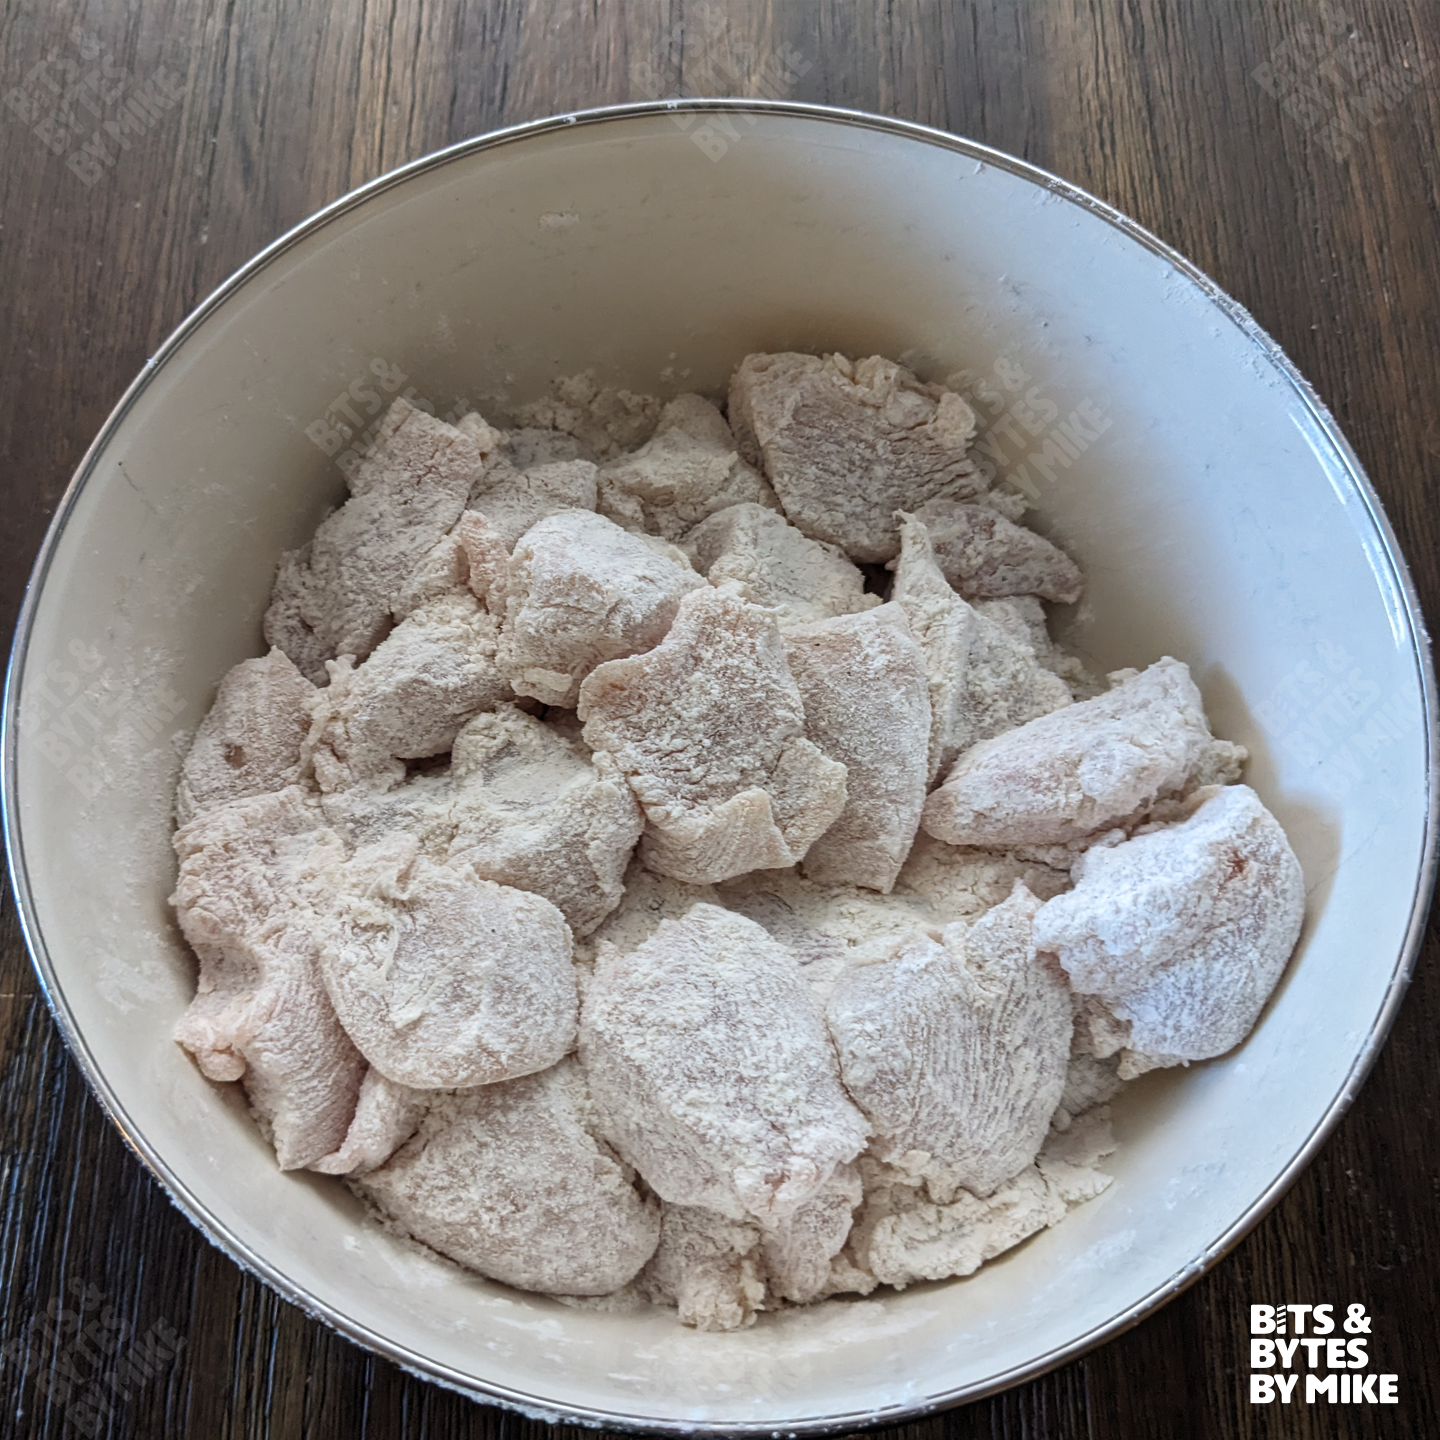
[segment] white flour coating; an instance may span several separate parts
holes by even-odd
[[[804,710],[774,614],[725,591],[704,587],[684,597],[668,636],[650,652],[598,666],[581,687],[579,708],[587,744],[612,757],[643,805],[648,825],[641,852],[649,868],[693,884],[710,883],[752,870],[794,864],[839,816],[845,804],[845,769],[804,737]]]
[[[911,634],[903,609],[893,604],[869,611],[787,629],[784,635],[788,665],[802,696],[807,735],[828,757],[846,766],[846,802],[841,814],[808,849],[802,865],[807,876],[820,883],[858,885],[888,893],[914,841],[926,790],[930,706],[924,656]],[[872,697],[884,694],[885,704],[876,706]]]
[[[520,427],[503,432],[502,453],[514,469],[522,471],[540,465],[573,460],[593,460],[593,455],[582,441],[562,431],[536,427]],[[464,428],[466,419],[462,419],[459,427]]]
[[[763,1306],[766,1290],[761,1249],[761,1229],[755,1221],[737,1220],[700,1207],[661,1202],[661,1241],[639,1280],[642,1291],[654,1301],[675,1306],[681,1323],[703,1331],[730,1331],[752,1326]]]
[[[1279,826],[1238,779],[1245,752],[1210,736],[1197,690],[1177,660],[1097,680],[1051,638],[1045,605],[1076,601],[1084,578],[1065,551],[1023,526],[1024,497],[987,486],[966,452],[976,421],[961,396],[881,358],[749,355],[734,373],[728,415],[697,394],[662,401],[571,376],[501,429],[473,412],[451,427],[397,400],[340,510],[281,565],[265,626],[273,651],[227,674],[183,764],[176,915],[200,959],[199,987],[175,1034],[212,1080],[241,1082],[281,1166],[342,1176],[399,1233],[491,1278],[601,1310],[660,1302],[696,1328],[731,1331],[793,1304],[968,1273],[1105,1188],[1106,1101],[1142,1070],[1218,1055],[1243,1040],[1285,964],[1303,919],[1303,881]]]
[[[1157,1066],[1207,1059],[1227,1052],[1250,1031],[1296,944],[1304,917],[1304,884],[1300,866],[1280,826],[1247,785],[1204,788],[1193,795],[1194,813],[1178,823],[1143,828],[1128,842],[1088,850],[1071,870],[1076,889],[1047,903],[1036,921],[1036,945],[1058,957],[1077,992],[1094,996],[1128,1027],[1129,1039],[1119,1068],[1123,1079]]]
[[[730,422],[745,458],[763,467],[790,521],[811,537],[838,545],[854,560],[873,562],[889,559],[899,548],[895,513],[938,497],[967,498],[985,489],[986,482],[966,453],[976,429],[976,416],[962,397],[939,386],[922,384],[906,369],[877,355],[853,362],[840,355],[819,356],[792,354],[747,355],[732,376],[729,395]]]
[[[497,661],[518,695],[535,697],[550,705],[575,706],[580,684],[598,664],[650,649],[664,639],[682,596],[706,585],[683,553],[652,537],[634,534],[589,511],[570,510],[543,519],[526,532],[511,554]]]
[[[412,1236],[456,1262],[519,1288],[568,1295],[606,1295],[632,1280],[653,1253],[659,1238],[658,1206],[638,1193],[631,1173],[599,1137],[584,1077],[573,1060],[566,1059],[537,1075],[435,1097],[416,1135],[383,1165],[357,1180],[356,1187]]]
[[[454,592],[426,601],[407,615],[357,668],[349,655],[327,664],[331,684],[316,693],[311,706],[315,724],[309,739],[316,781],[327,792],[362,783],[384,789],[405,779],[405,761],[432,757],[449,752],[464,721],[514,696],[496,661],[497,625],[469,592]]]
[[[1089,699],[1102,692],[1106,687],[1092,675],[1078,658],[1065,652],[1052,639],[1048,631],[1044,606],[1036,596],[1018,595],[1000,599],[973,601],[973,607],[977,613],[992,621],[1012,635],[1014,639],[1031,647],[1039,664],[1065,681],[1073,699]]]
[[[304,1168],[341,1146],[354,1111],[365,1062],[337,1019],[320,977],[316,947],[304,918],[303,883],[321,819],[317,803],[302,788],[293,786],[274,793],[239,799],[211,810],[177,832],[174,841],[181,868],[172,900],[183,933],[201,961],[198,991],[174,1033],[211,1080],[243,1080],[250,1102],[269,1130],[281,1169]]]
[[[521,407],[516,416],[524,428],[558,431],[573,437],[586,448],[586,458],[602,461],[642,445],[654,432],[662,410],[662,403],[654,397],[598,385],[593,375],[588,372],[555,380],[550,395]]]
[[[680,920],[696,903],[721,904],[716,888],[709,885],[691,885],[651,871],[638,860],[633,860],[623,876],[624,891],[618,906],[588,938],[577,938],[576,959],[592,965],[599,943],[607,941],[620,951],[628,953],[649,939],[663,920]]]
[[[424,1089],[483,1085],[539,1071],[557,1062],[573,1045],[578,1010],[569,931],[559,911],[540,896],[477,878],[464,864],[437,864],[420,855],[414,837],[397,833],[317,872],[315,891],[324,898],[313,923],[324,982],[341,1022],[369,1063],[397,1084]]]
[[[849,1234],[853,1213],[862,1196],[860,1175],[854,1164],[841,1165],[817,1194],[792,1215],[767,1228],[752,1220],[739,1220],[699,1207],[661,1203],[661,1243],[640,1278],[640,1289],[653,1300],[674,1306],[682,1323],[704,1331],[729,1331],[751,1326],[763,1310],[806,1303],[831,1292],[832,1267]]]
[[[537,463],[522,472],[501,459],[488,465],[480,482],[471,491],[467,508],[483,514],[499,533],[508,551],[537,522],[566,509],[595,510],[597,501],[596,468],[590,461],[581,459]]]
[[[1075,603],[1083,592],[1083,578],[1078,566],[1063,551],[1030,529],[1018,525],[989,505],[948,500],[929,500],[914,513],[928,528],[938,566],[951,586],[968,600],[1029,596],[1060,603]]]
[[[472,438],[397,398],[388,411],[371,452],[350,478],[351,499],[320,525],[308,546],[283,555],[264,629],[268,643],[285,651],[305,676],[317,684],[325,680],[323,662],[345,653],[363,660],[388,632],[396,605],[412,572],[459,517],[472,484],[484,465],[481,452]]]
[[[847,970],[836,983],[827,1005],[827,1020],[839,1052],[843,1082],[873,1126],[872,1155],[911,1174],[925,1176],[935,1198],[949,1200],[960,1185],[982,1198],[1033,1160],[1062,1095],[1071,1047],[1072,1020],[1068,989],[1058,966],[1037,961],[1030,927],[1041,902],[1017,882],[1012,896],[974,922],[948,924],[939,941],[914,933],[890,959]]]
[[[869,1293],[880,1283],[902,1289],[913,1282],[967,1275],[1036,1232],[1062,1220],[1069,1208],[1101,1193],[1111,1182],[1096,1166],[1115,1147],[1106,1112],[1101,1108],[1048,1140],[1035,1161],[984,1199],[962,1189],[953,1201],[936,1202],[922,1181],[866,1157],[859,1162],[866,1196],[845,1249],[833,1265],[829,1293]]]
[[[1198,781],[1206,784],[1216,768],[1234,780],[1245,752],[1211,737],[1199,693],[1184,663],[1165,657],[1140,674],[1123,670],[1112,675],[1113,688],[1104,694],[1041,717],[966,751],[926,803],[922,824],[929,834],[950,844],[997,847],[1064,844],[1090,837]]]
[[[737,1220],[751,1215],[768,1225],[793,1214],[822,1188],[839,1165],[859,1154],[869,1133],[863,1117],[841,1089],[836,1061],[819,1008],[788,952],[755,923],[724,909],[700,903],[680,921],[663,921],[650,939],[627,955],[602,945],[582,1012],[579,1051],[610,1139],[660,1197],[675,1204],[704,1206]]]
[[[753,503],[773,511],[780,507],[765,478],[741,459],[728,426],[716,407],[697,395],[684,395],[669,403],[661,413],[654,435],[637,451],[610,462],[600,471],[598,505],[600,512],[629,529],[648,532],[678,543],[688,530],[718,512],[741,503]]]
[[[341,1145],[337,1151],[314,1162],[310,1168],[320,1173],[361,1175],[378,1167],[415,1133],[430,1101],[429,1093],[392,1082],[372,1066],[366,1072],[359,1091],[354,1115]]]
[[[828,1292],[833,1259],[843,1248],[852,1226],[854,1212],[862,1199],[862,1180],[856,1164],[839,1165],[824,1186],[796,1212],[761,1232],[760,1242],[768,1291],[773,1298],[800,1305],[819,1298]]]
[[[273,648],[266,657],[239,662],[221,681],[215,701],[197,731],[182,766],[175,807],[178,825],[183,826],[200,814],[227,801],[277,791],[302,780],[302,748],[310,729],[310,706],[317,692],[282,651]]]
[[[452,753],[451,772],[456,781],[448,856],[452,862],[465,864],[479,876],[540,895],[558,907],[576,935],[589,935],[621,900],[623,875],[644,824],[639,804],[606,755],[591,758],[585,748],[513,706],[501,706],[494,713],[475,717],[459,735]]]
[[[694,528],[684,537],[683,546],[699,571],[715,585],[731,580],[749,602],[777,609],[781,626],[809,623],[874,608],[880,604],[880,598],[865,591],[863,574],[837,547],[810,539],[778,513],[758,503],[731,504]]]
[[[901,516],[901,552],[896,562],[893,598],[905,612],[926,660],[932,713],[927,776],[932,781],[970,747],[1070,704],[1072,695],[1063,680],[1040,664],[1030,643],[1013,628],[982,615],[950,587],[936,563],[926,527],[912,516]]]

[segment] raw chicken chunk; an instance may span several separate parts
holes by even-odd
[[[597,755],[593,763],[583,745],[563,738],[541,722],[511,705],[472,719],[455,742],[451,769],[455,784],[449,859],[466,865],[483,878],[539,894],[559,908],[575,935],[589,935],[621,900],[624,871],[644,825],[640,806],[607,755]]]
[[[629,1172],[597,1137],[591,1103],[578,1065],[567,1059],[542,1073],[436,1098],[417,1135],[390,1160],[360,1180],[359,1188],[408,1233],[436,1251],[491,1278],[527,1290],[570,1295],[607,1295],[632,1279],[654,1252],[659,1236],[658,1207],[639,1196]]]
[[[480,511],[466,510],[456,522],[452,535],[463,556],[464,582],[470,593],[483,603],[492,616],[503,620],[509,584],[509,565],[511,549],[495,526]]]
[[[535,466],[575,460],[593,461],[594,457],[587,446],[573,436],[558,430],[533,427],[513,428],[504,433],[503,453],[515,470],[523,471]]]
[[[567,509],[595,510],[597,501],[596,468],[589,460],[579,459],[538,464],[522,471],[503,463],[488,465],[480,482],[471,492],[467,508],[481,512],[497,530],[508,552],[536,522]]]
[[[581,687],[579,711],[587,744],[612,756],[644,807],[647,823],[641,854],[648,868],[694,884],[710,883],[755,869],[793,864],[840,814],[845,802],[845,769],[804,737],[804,711],[774,615],[728,592],[704,587],[685,596],[666,640],[648,653],[598,666]]]
[[[785,634],[787,660],[803,700],[807,734],[825,754],[846,767],[846,804],[838,819],[812,844],[802,863],[806,875],[820,884],[857,884],[887,893],[893,886],[915,836],[926,791],[930,708],[924,657],[899,606],[892,604],[868,612],[790,628]]]
[[[902,1289],[914,1282],[972,1274],[980,1265],[1063,1218],[1070,1208],[1103,1192],[1112,1179],[1097,1168],[1100,1160],[1116,1148],[1104,1112],[1091,1112],[1063,1135],[1051,1135],[1034,1163],[983,1199],[961,1189],[953,1200],[938,1204],[919,1180],[865,1158],[860,1162],[865,1184],[865,1199],[844,1254],[832,1269],[831,1293],[854,1291],[865,1294],[881,1282]]]
[[[1184,663],[1165,657],[1141,673],[1120,671],[1111,676],[1113,688],[1104,694],[1044,716],[966,751],[926,803],[921,825],[932,836],[952,844],[999,848],[1064,844],[1091,836],[1153,805],[1162,796],[1178,793],[1198,778],[1234,778],[1245,751],[1211,738],[1198,692]]]
[[[766,1228],[752,1220],[737,1220],[704,1208],[663,1203],[661,1243],[641,1277],[641,1288],[651,1299],[676,1306],[681,1323],[706,1331],[730,1331],[750,1326],[769,1298],[804,1304],[828,1291],[833,1259],[844,1246],[861,1193],[860,1177],[853,1164],[841,1165],[817,1195],[793,1214]]]
[[[1057,1132],[1068,1130],[1074,1121],[1113,1098],[1125,1084],[1118,1075],[1118,1059],[1098,1059],[1072,1042],[1072,1051],[1067,1070],[1064,1090],[1050,1126]],[[1077,998],[1072,992],[1072,1002]]]
[[[836,983],[827,1008],[827,1020],[838,1048],[843,1082],[874,1128],[873,1154],[909,1173],[925,1176],[936,1199],[948,1199],[959,1185],[983,1197],[1034,1160],[1064,1089],[1073,1029],[1069,991],[1057,966],[1037,961],[1030,930],[1040,902],[1017,881],[1011,897],[969,926],[962,922],[945,927],[942,943],[917,933],[890,961],[849,969]]]
[[[697,395],[683,395],[665,406],[653,436],[639,450],[609,462],[599,474],[599,504],[601,512],[628,528],[645,530],[676,543],[695,525],[720,511],[740,503],[755,503],[773,510],[779,506],[768,482],[737,455],[733,437],[718,409]]]
[[[755,502],[731,505],[705,520],[686,536],[683,546],[712,585],[733,580],[748,601],[777,609],[782,626],[822,620],[874,608],[880,604],[880,597],[864,592],[864,576],[837,547],[809,539],[779,514]]]
[[[1036,945],[1059,958],[1077,991],[1096,998],[1128,1027],[1127,1055],[1121,1058],[1121,1079],[1151,1067],[1207,1059],[1227,1052],[1248,1034],[1296,945],[1304,917],[1304,876],[1281,827],[1249,787],[1239,785],[1198,790],[1189,819],[1141,832],[1126,842],[1087,850],[1074,867],[1075,890],[1049,901],[1036,919]]]
[[[1083,577],[1078,566],[1059,548],[1030,529],[1017,525],[988,505],[938,499],[928,501],[916,511],[916,518],[927,525],[939,566],[950,585],[968,600],[1030,595],[1058,603],[1075,603],[1083,592]]]
[[[585,457],[605,460],[618,453],[630,451],[644,443],[655,430],[662,408],[657,398],[599,385],[591,371],[553,381],[551,395],[521,407],[516,415],[523,427],[557,430],[576,438],[591,453]]]
[[[848,967],[888,956],[918,928],[936,928],[935,916],[923,899],[898,893],[886,896],[848,886],[831,887],[812,883],[794,869],[757,872],[716,886],[720,904],[755,921],[794,955],[813,994],[823,1006],[836,980]]]
[[[676,1306],[681,1323],[703,1331],[731,1331],[750,1326],[763,1306],[766,1290],[760,1244],[761,1228],[752,1221],[737,1220],[700,1207],[662,1203],[660,1243],[641,1277],[642,1290],[654,1300]]]
[[[922,384],[905,368],[878,356],[853,362],[840,355],[821,357],[788,353],[747,355],[731,378],[728,415],[744,457],[763,467],[789,519],[808,536],[839,545],[853,560],[873,562],[890,559],[900,547],[895,511],[915,509],[932,498],[966,499],[985,489],[985,482],[966,453],[976,427],[976,417],[963,398],[938,386]]]
[[[301,751],[310,727],[310,703],[317,692],[282,651],[273,648],[266,657],[239,662],[221,681],[214,704],[201,723],[184,762],[176,798],[176,816],[182,827],[205,811],[235,799],[277,791],[302,780]]]
[[[308,546],[282,556],[271,605],[265,617],[266,641],[286,652],[306,677],[318,684],[325,680],[324,661],[345,653],[363,660],[389,631],[396,602],[413,571],[455,522],[485,461],[473,438],[415,408],[402,398],[394,401],[379,430],[374,449],[349,479],[351,499],[321,523]]]
[[[342,1024],[371,1065],[396,1084],[425,1089],[484,1085],[545,1069],[566,1053],[576,1036],[577,1000],[569,931],[558,910],[541,897],[477,878],[461,865],[438,865],[419,855],[414,836],[401,834],[358,851],[350,860],[333,865],[322,879],[327,904],[318,924],[321,973]]]
[[[430,1093],[393,1083],[372,1067],[367,1070],[361,1084],[355,1112],[342,1144],[337,1151],[314,1162],[309,1168],[324,1174],[364,1174],[382,1164],[415,1133],[431,1099]]]
[[[851,1230],[853,1213],[862,1200],[861,1178],[854,1164],[840,1165],[824,1188],[796,1212],[760,1234],[768,1289],[781,1299],[798,1304],[808,1303],[827,1292],[833,1259],[842,1249]]]
[[[577,943],[576,958],[592,964],[600,943],[607,941],[622,952],[629,952],[650,939],[662,921],[682,919],[696,903],[720,904],[715,887],[691,885],[651,872],[637,859],[632,861],[623,878],[624,890],[618,905],[584,943]]]
[[[868,1127],[843,1090],[822,1016],[792,956],[757,924],[716,906],[696,905],[683,920],[662,922],[651,939],[627,955],[602,945],[582,1013],[580,1053],[611,1140],[661,1198],[675,1204],[702,1206],[737,1220],[752,1216],[769,1225],[793,1214],[822,1190],[839,1165],[853,1158],[864,1145]]]
[[[535,697],[549,705],[574,706],[581,681],[600,663],[646,650],[659,643],[669,629],[682,596],[705,585],[681,552],[651,537],[633,534],[592,512],[571,509],[541,520],[524,535],[511,556],[498,660],[518,695]]]
[[[916,896],[924,901],[940,926],[961,919],[973,919],[1007,899],[1017,880],[1043,901],[1070,888],[1069,873],[1017,855],[966,849],[946,844],[922,833],[918,836],[896,883],[895,896]]]
[[[928,757],[928,780],[942,773],[969,747],[1070,704],[1071,696],[1066,684],[1040,664],[1032,647],[1012,630],[980,614],[951,588],[936,564],[926,526],[907,515],[901,525],[902,547],[896,570],[893,598],[903,609],[925,657],[930,693],[931,727]]]
[[[454,528],[431,547],[412,571],[398,593],[392,608],[392,615],[397,622],[402,621],[422,607],[434,601],[468,591],[469,566],[467,554],[456,531],[464,519],[464,513]]]
[[[1053,641],[1048,631],[1043,603],[1034,596],[1012,596],[1004,599],[974,601],[973,607],[976,612],[1008,631],[1016,640],[1031,647],[1040,666],[1063,679],[1073,699],[1090,699],[1106,688],[1092,676],[1079,658],[1065,651]]]
[[[449,751],[460,728],[471,717],[513,696],[495,661],[498,633],[497,625],[468,591],[441,596],[424,604],[404,619],[357,669],[348,656],[330,663],[331,684],[316,695],[313,760],[317,782],[327,792],[359,783],[387,788],[405,778],[404,760],[432,757]]]
[[[321,820],[318,805],[303,789],[293,786],[274,793],[240,799],[206,812],[174,835],[180,873],[172,900],[182,931],[201,961],[198,992],[174,1032],[210,1080],[243,1082],[252,1106],[269,1132],[282,1170],[305,1167],[336,1150],[343,1143],[355,1109],[365,1063],[338,1021],[319,974],[315,948],[298,901]]]

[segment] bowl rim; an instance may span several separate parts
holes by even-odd
[[[1179,252],[1112,206],[1044,169],[978,142],[933,127],[852,109],[779,100],[676,98],[583,109],[505,127],[452,144],[397,167],[343,195],[278,237],[216,287],[164,340],[123,394],[83,456],[52,517],[26,586],[8,661],[0,720],[0,813],[19,924],[47,1004],[94,1097],[174,1205],[223,1253],[314,1319],[425,1381],[541,1419],[659,1434],[820,1435],[909,1420],[995,1394],[1072,1361],[1142,1321],[1215,1265],[1259,1222],[1310,1163],[1349,1107],[1382,1048],[1412,975],[1425,930],[1436,873],[1440,788],[1435,677],[1429,637],[1411,575],[1382,504],[1356,454],[1313,387],[1249,312]],[[100,1069],[70,1009],[40,927],[28,873],[17,799],[20,683],[45,582],[64,529],[114,434],[160,370],[215,311],[283,254],[342,216],[397,185],[485,151],[575,126],[593,126],[686,112],[773,115],[873,130],[951,151],[1007,172],[1091,213],[1176,269],[1273,364],[1341,458],[1347,481],[1375,533],[1389,580],[1398,596],[1422,697],[1427,803],[1422,850],[1405,937],[1380,1009],[1342,1084],[1305,1140],[1256,1200],[1191,1262],[1133,1304],[1064,1344],[996,1374],[908,1404],[790,1420],[702,1421],[653,1417],[557,1402],[472,1377],[409,1349],[345,1315],[299,1286],[207,1212],[132,1120]]]

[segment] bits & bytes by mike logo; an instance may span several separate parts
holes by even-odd
[[[1369,1349],[1372,1318],[1361,1304],[1348,1304],[1343,1320],[1336,1319],[1337,1306],[1329,1304],[1252,1304],[1250,1308],[1250,1358],[1249,1397],[1251,1403],[1398,1404],[1398,1375],[1372,1372]]]

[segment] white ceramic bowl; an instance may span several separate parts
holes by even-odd
[[[1431,761],[1432,673],[1415,599],[1388,526],[1354,456],[1308,387],[1241,309],[1166,247],[1093,199],[1012,159],[951,136],[872,117],[779,104],[738,114],[701,103],[626,108],[543,122],[453,147],[358,190],[271,247],[206,302],[147,365],[86,457],[46,540],[18,633],[4,715],[5,817],[23,923],[55,1015],[99,1098],[177,1203],[235,1260],[350,1337],[441,1383],[531,1410],[652,1429],[823,1430],[900,1417],[1002,1388],[1073,1356],[1154,1308],[1224,1252],[1296,1176],[1353,1095],[1390,1023],[1414,956],[1432,879],[1435,790]],[[960,366],[1017,382],[1029,408],[987,442],[1039,496],[1043,521],[1079,557],[1090,584],[1069,638],[1101,669],[1180,656],[1195,670],[1217,731],[1252,748],[1249,779],[1285,824],[1303,863],[1311,899],[1302,947],[1253,1036],[1223,1060],[1137,1082],[1115,1106],[1120,1149],[1109,1192],[970,1279],[779,1314],[736,1336],[684,1331],[667,1312],[603,1315],[520,1294],[421,1259],[369,1222],[339,1182],[281,1173],[239,1102],[207,1084],[169,1036],[194,982],[164,903],[173,878],[168,811],[181,747],[229,665],[261,651],[260,621],[278,552],[301,542],[343,491],[339,471],[305,432],[388,364],[443,412],[462,396],[491,413],[543,392],[549,377],[585,369],[640,390],[718,390],[748,350],[883,352],[938,378]],[[1074,414],[1068,448],[1053,428]]]

